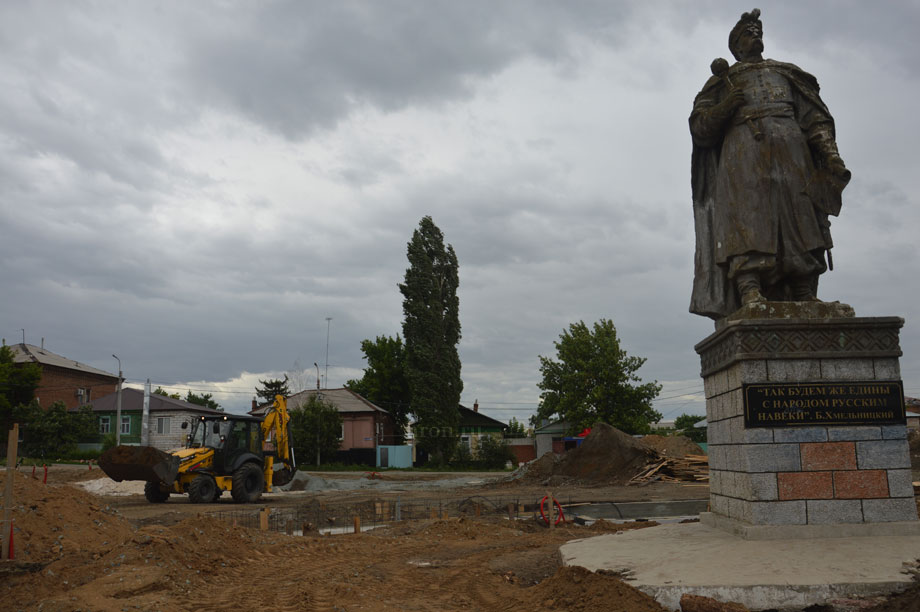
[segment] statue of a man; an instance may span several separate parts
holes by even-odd
[[[724,59],[716,59],[711,66],[713,74],[695,99],[689,125],[693,140],[692,185],[696,235],[695,274],[690,311],[718,320],[744,305],[766,301],[816,301],[818,277],[832,265],[828,215],[839,215],[842,190],[851,177],[838,152],[833,119],[818,94],[820,88],[815,78],[794,65],[763,58],[762,26],[759,8],[744,14],[729,34],[729,49],[738,61],[730,67]]]

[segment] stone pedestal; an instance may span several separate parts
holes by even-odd
[[[892,403],[903,405],[899,365],[899,331],[905,321],[897,317],[857,318],[844,311],[842,317],[793,318],[797,311],[786,307],[785,318],[757,318],[768,307],[759,304],[750,317],[721,322],[717,331],[695,346],[701,358],[707,407],[710,472],[710,512],[703,517],[704,522],[752,537],[814,537],[920,531],[916,504],[911,483],[910,459],[903,416],[888,418]],[[761,405],[777,406],[775,414],[754,413],[750,405],[757,391],[761,393]],[[889,391],[888,400],[865,400],[865,392]],[[836,313],[827,305],[814,305],[830,312],[813,313],[825,317]],[[764,391],[782,396],[775,400],[762,400]],[[836,410],[833,405],[850,405],[848,414]],[[882,406],[882,408],[851,408],[855,406]]]

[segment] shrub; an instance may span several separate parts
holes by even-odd
[[[503,469],[509,461],[514,464],[516,457],[510,446],[502,440],[491,436],[482,436],[479,441],[479,445],[476,463],[487,469]]]
[[[117,437],[115,433],[104,434],[102,442],[102,450],[103,452],[112,448],[116,446],[117,442]]]

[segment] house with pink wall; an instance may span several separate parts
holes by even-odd
[[[335,389],[312,389],[293,394],[287,398],[287,406],[290,411],[305,404],[314,396],[336,407],[342,419],[341,446],[336,460],[345,463],[375,465],[377,460],[377,446],[393,444],[395,437],[395,428],[393,420],[389,412],[372,403],[357,393],[346,388]],[[267,411],[268,405],[252,409],[250,413],[261,416]]]

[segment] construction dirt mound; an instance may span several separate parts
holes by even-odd
[[[615,576],[595,573],[578,566],[561,567],[554,575],[532,588],[528,594],[534,605],[540,605],[551,610],[582,611],[604,610],[611,612],[668,612],[649,596],[626,584]]]
[[[641,441],[609,425],[601,423],[593,427],[591,432],[578,447],[560,456],[550,452],[520,468],[511,475],[511,479],[516,480],[551,485],[575,482],[582,484],[624,484],[641,471],[658,453]]]
[[[13,499],[12,510],[15,560],[30,563],[46,563],[62,557],[69,553],[77,553],[87,559],[102,555],[131,538],[135,531],[130,524],[96,496],[66,484],[43,484],[41,479],[33,478],[26,473],[13,471]],[[0,473],[0,491],[5,487],[7,472],[3,469]]]
[[[642,442],[654,449],[663,456],[670,457],[684,457],[688,455],[703,455],[704,451],[700,446],[685,436],[664,436],[653,434],[642,437]]]

